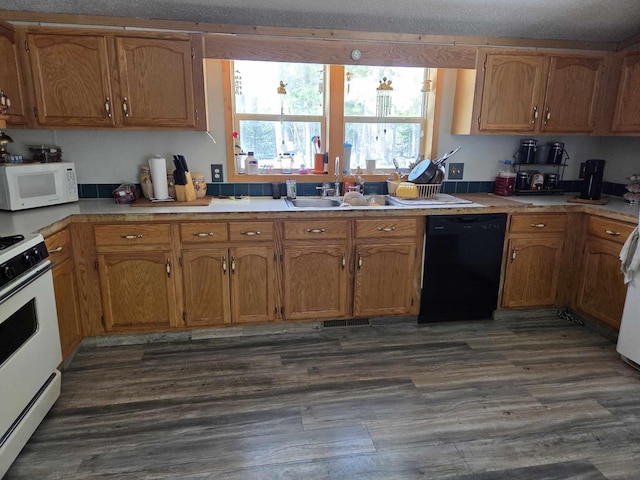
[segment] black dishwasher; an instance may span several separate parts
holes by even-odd
[[[481,214],[477,215],[459,215],[429,216],[427,220],[427,231],[420,314],[418,318],[419,323],[465,320],[490,319],[497,302],[504,237],[506,226],[506,214]]]

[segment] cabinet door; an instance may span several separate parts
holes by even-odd
[[[26,105],[23,87],[23,78],[19,62],[16,35],[12,27],[4,22],[0,22],[0,56],[3,60],[2,68],[0,68],[0,90],[10,99],[11,105],[7,110],[8,117],[7,124],[13,126],[25,126],[28,121],[26,113]]]
[[[349,272],[346,245],[307,245],[286,247],[284,253],[284,315],[287,320],[318,320],[344,318],[348,313],[347,297]]]
[[[184,302],[186,326],[198,326],[230,323],[229,275],[230,271],[227,248],[220,249],[188,250],[182,252]]]
[[[411,297],[414,290],[414,273],[416,243],[393,243],[395,244],[363,245],[357,245],[354,302],[354,315],[358,317],[378,315],[395,315],[411,313],[412,307],[417,300]]]
[[[175,39],[116,37],[116,46],[120,91],[118,114],[122,124],[126,126],[172,127],[196,128],[196,116],[194,98],[192,62],[192,47],[190,39]]]
[[[104,126],[113,126],[111,81],[109,75],[106,37],[99,35],[30,34],[27,36],[30,61],[36,97],[37,119],[41,126],[93,127]]]
[[[82,330],[77,299],[78,291],[74,273],[74,267],[72,259],[68,258],[55,266],[53,270],[53,278],[56,301],[56,310],[57,314],[62,354],[63,359],[69,355],[82,339]]]
[[[502,304],[503,308],[519,307],[553,306],[556,300],[557,286],[561,265],[560,261],[563,247],[563,237],[541,235],[519,238],[513,238],[509,241],[508,256],[505,275],[504,291]]]
[[[168,328],[176,325],[176,306],[171,254],[170,250],[142,251],[128,250],[119,252],[100,253],[98,257],[105,327],[107,331],[120,330],[118,331]]]
[[[621,248],[620,244],[590,237],[585,243],[582,256],[582,274],[577,301],[577,308],[588,315],[616,329],[620,326],[627,290],[620,267],[619,255]]]
[[[275,319],[276,300],[275,269],[276,260],[273,247],[239,247],[230,249],[230,254],[232,313],[232,323],[246,323],[269,322]]]
[[[543,116],[540,130],[547,132],[591,133],[595,127],[595,115],[598,91],[599,91],[604,67],[604,59],[600,57],[551,57],[549,74],[546,92]]]
[[[617,132],[640,132],[640,53],[628,54],[623,60],[621,78],[620,78],[617,97],[612,127],[612,131]]]
[[[480,131],[529,132],[535,131],[539,111],[542,107],[543,90],[544,86],[543,78],[547,60],[544,56],[535,56],[488,54],[486,59],[480,118]]]

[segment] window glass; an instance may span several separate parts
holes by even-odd
[[[426,103],[425,82],[427,75],[427,70],[423,68],[403,67],[345,66],[344,112],[345,116],[345,142],[352,145],[350,166],[352,170],[358,167],[364,170],[366,166],[366,160],[376,160],[376,169],[392,169],[394,158],[401,167],[407,167],[421,152],[421,142],[425,120]]]

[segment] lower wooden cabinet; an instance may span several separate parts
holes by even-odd
[[[98,253],[98,266],[100,278],[105,331],[113,331],[165,329],[177,326],[175,286],[171,250],[138,251],[134,250]]]
[[[273,321],[276,317],[276,291],[275,270],[276,260],[273,247],[263,246],[230,248],[231,300],[231,307],[232,323],[259,323]]]
[[[284,283],[284,315],[286,319],[297,320],[314,320],[344,318],[348,313],[347,295],[348,291],[349,269],[347,265],[349,257],[346,245],[332,245],[315,245],[289,246],[284,249],[283,275]]]
[[[227,248],[216,248],[218,249],[190,250],[183,250],[182,259],[184,311],[184,321],[186,326],[193,327],[230,323],[231,317],[229,286],[229,256]]]
[[[359,317],[390,315],[399,315],[412,313],[413,308],[418,299],[414,299],[414,286],[415,280],[414,269],[416,261],[416,243],[396,243],[389,244],[376,244],[358,245],[356,255],[355,283],[354,292],[354,316]]]

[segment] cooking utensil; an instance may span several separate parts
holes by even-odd
[[[432,180],[439,166],[449,158],[460,150],[460,146],[453,150],[452,150],[436,160],[425,159],[413,168],[409,174],[408,181],[420,184],[424,184],[433,183]]]

